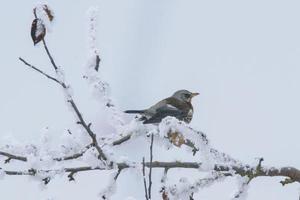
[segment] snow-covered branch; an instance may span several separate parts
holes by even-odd
[[[213,171],[223,173],[224,176],[232,176],[239,175],[243,177],[247,177],[252,179],[259,177],[276,177],[276,176],[288,178],[294,182],[300,182],[300,170],[296,168],[292,167],[283,167],[279,168],[262,166],[261,170],[257,171],[256,166],[252,166],[252,167],[248,165],[240,166],[215,165]],[[151,162],[144,162],[145,167],[150,168],[155,168],[168,169],[168,170],[181,168],[188,169],[195,169],[201,172],[205,172],[208,170],[202,167],[204,163],[190,162],[172,162],[155,161]],[[34,176],[38,172],[45,172],[58,171],[54,169],[44,169],[42,170],[32,169],[21,171],[17,171],[3,170],[8,175],[30,175]],[[83,171],[104,170],[112,170],[116,168],[112,167],[109,168],[105,167],[99,167],[83,166],[85,167],[69,168],[65,168],[63,171],[67,173],[70,172],[75,173]],[[139,169],[138,166],[142,166],[144,163],[134,163],[134,162],[130,164],[126,163],[115,163],[118,169],[122,170],[129,168],[135,168]]]

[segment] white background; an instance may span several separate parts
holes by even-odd
[[[300,54],[299,1],[256,0],[248,1],[228,0],[201,1],[159,0],[149,1],[144,0],[76,1],[47,1],[55,13],[55,22],[46,37],[57,63],[65,69],[67,80],[74,85],[74,92],[80,107],[89,113],[95,109],[90,102],[90,97],[83,92],[85,83],[81,78],[87,57],[86,28],[86,10],[91,6],[99,6],[98,29],[98,43],[102,59],[101,72],[103,76],[111,85],[113,97],[121,109],[142,109],[171,94],[175,91],[184,88],[202,94],[193,101],[195,112],[192,126],[205,132],[214,147],[248,163],[256,163],[255,158],[264,156],[266,165],[300,167],[299,123],[300,107]],[[48,72],[52,73],[48,59],[40,45],[33,47],[30,35],[30,28],[33,17],[31,10],[37,2],[33,0],[22,1],[10,0],[2,3],[0,15],[1,28],[0,39],[0,75],[0,111],[1,139],[11,134],[20,141],[34,141],[39,139],[40,131],[45,127],[51,127],[53,134],[59,135],[63,129],[73,124],[73,119],[64,102],[60,89],[53,83],[24,66],[17,58],[21,56]],[[75,183],[68,183],[65,179],[52,183],[47,190],[41,191],[36,182],[30,182],[24,177],[13,177],[0,181],[1,200],[32,200],[53,197],[57,199],[97,199],[97,188],[103,185],[102,177],[91,179],[83,173]],[[299,185],[293,184],[283,187],[279,184],[280,178],[260,178],[250,183],[249,200],[269,199],[276,200],[290,200],[298,198]],[[219,184],[200,193],[202,199],[229,199],[234,187],[234,181],[230,180],[224,184]],[[142,186],[138,184],[132,189],[124,188],[129,195],[140,193],[136,198],[143,198]],[[122,199],[122,191],[128,180],[122,178],[118,187],[120,195],[116,195],[114,199]]]

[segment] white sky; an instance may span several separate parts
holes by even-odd
[[[300,168],[299,122],[300,108],[300,54],[299,1],[258,0],[246,1],[231,0],[197,1],[166,0],[162,1],[130,0],[116,0],[56,1],[52,0],[48,3],[54,11],[56,19],[51,32],[47,34],[48,44],[58,63],[65,69],[67,78],[74,86],[74,91],[81,108],[89,112],[94,109],[85,93],[85,83],[80,81],[87,54],[86,47],[86,10],[93,5],[99,5],[98,41],[101,52],[102,62],[101,71],[105,79],[111,83],[112,95],[121,109],[134,109],[144,108],[171,94],[176,90],[184,88],[202,93],[194,100],[195,114],[192,125],[205,132],[208,136],[213,146],[245,162],[254,163],[256,157],[264,157],[266,165],[283,166],[289,165]],[[50,65],[41,46],[33,47],[30,35],[30,27],[33,16],[31,11],[36,2],[32,0],[22,1],[12,0],[1,4],[0,19],[2,30],[0,35],[1,69],[0,89],[1,93],[0,106],[1,136],[12,135],[22,140],[38,140],[41,129],[47,125],[58,132],[74,123],[65,105],[60,89],[54,84],[28,69],[17,60],[20,56],[51,73]],[[61,181],[50,187],[48,192],[39,192],[36,183],[27,184],[27,179],[16,177],[0,182],[1,196],[11,200],[24,199],[39,199],[50,194],[60,199],[67,197],[62,190],[56,189],[63,187],[74,195],[72,199],[81,199],[89,194],[88,199],[93,199],[94,194],[90,193],[88,189],[78,192],[82,187],[93,183],[92,189],[97,182],[91,182],[83,176],[77,184]],[[263,178],[252,182],[248,200],[271,199],[296,199],[298,185],[294,184],[283,188],[278,182],[278,178]],[[232,182],[231,184],[216,186],[221,192],[215,194],[213,188],[203,192],[203,199],[228,199]]]

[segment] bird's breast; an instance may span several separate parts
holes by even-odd
[[[188,116],[193,116],[193,109],[189,109],[188,114]]]
[[[183,120],[187,123],[190,123],[193,117],[193,109],[189,109],[186,116]]]

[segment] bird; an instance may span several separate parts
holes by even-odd
[[[184,90],[179,90],[177,91],[171,96],[160,101],[149,108],[148,109],[140,110],[128,110],[124,111],[125,113],[132,114],[139,114],[142,116],[139,120],[143,121],[143,124],[157,124],[161,122],[165,117],[170,116],[177,118],[177,119],[185,122],[186,123],[190,123],[192,119],[193,115],[193,107],[191,103],[192,98],[200,94],[198,93],[193,93],[187,90],[182,89]]]

